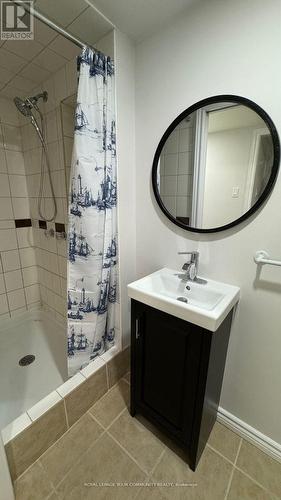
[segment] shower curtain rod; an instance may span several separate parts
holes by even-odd
[[[83,42],[66,31],[40,13],[33,8],[31,13],[35,16],[34,17],[38,19],[51,28],[72,42],[76,45],[82,48],[86,47],[87,46],[93,49],[94,50],[100,52],[95,47]],[[30,12],[30,8],[28,4],[24,4],[25,9]],[[22,3],[16,0],[13,0],[14,3],[18,5],[22,5]]]

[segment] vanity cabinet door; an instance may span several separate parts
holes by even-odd
[[[132,400],[131,412],[140,411],[148,418],[161,426],[179,441],[188,446],[190,442],[200,361],[202,334],[202,329],[179,319],[138,302],[132,300]]]

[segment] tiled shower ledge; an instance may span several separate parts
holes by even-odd
[[[121,351],[115,346],[97,358],[83,369],[45,397],[42,399],[28,410],[14,420],[4,428],[2,430],[2,438],[5,445],[28,427],[55,405],[60,402],[70,393],[102,367],[106,365],[106,363],[116,356]]]

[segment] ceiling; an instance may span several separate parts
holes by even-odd
[[[34,0],[34,9],[45,16],[49,19],[65,29],[70,33],[88,44],[93,45],[106,34],[114,28],[113,24],[94,8],[89,2],[89,0]]]
[[[167,25],[175,18],[183,14],[190,5],[201,0],[34,0],[34,8],[39,12],[77,38],[93,46],[115,26],[135,40],[140,41]],[[33,41],[0,41],[0,95],[10,98],[16,95],[25,95],[37,87],[79,53],[81,49],[38,20],[34,18],[35,30]]]
[[[23,96],[30,93],[48,78],[80,53],[81,48],[70,41],[39,20],[34,18],[34,40],[17,40],[6,41],[0,40],[0,95],[10,99],[16,95]],[[93,45],[103,36],[112,30],[112,24],[105,20],[93,7],[88,5],[85,0],[36,0],[34,4],[35,9],[84,42]]]
[[[66,27],[69,32],[80,37],[89,44],[93,44],[115,26],[138,42],[151,35],[158,30],[166,26],[174,19],[182,15],[191,5],[200,0],[35,0],[35,9],[61,26]]]
[[[211,133],[229,130],[248,128],[266,128],[266,125],[263,119],[253,110],[243,105],[236,105],[234,106],[209,112],[209,125],[208,132]]]
[[[200,0],[88,0],[88,2],[96,7],[114,24],[123,32],[127,34],[137,42],[141,41],[167,25],[176,18],[184,14],[187,9],[194,3]]]
[[[12,98],[16,95],[22,96],[28,94],[46,80],[80,52],[80,48],[73,44],[38,20],[35,20],[35,33],[34,40],[28,41],[15,40],[9,41],[1,41],[0,54],[0,95],[8,98]]]

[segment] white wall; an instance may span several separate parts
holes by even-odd
[[[135,174],[135,49],[133,44],[127,36],[116,30],[115,35],[116,90],[117,145],[118,189],[118,222],[119,244],[120,288],[120,294],[121,322],[120,327],[122,334],[122,348],[126,347],[130,342],[130,304],[127,292],[127,284],[136,279],[136,217]]]
[[[250,128],[236,128],[238,129],[224,130],[208,134],[208,142],[206,160],[206,170],[204,192],[203,219],[202,227],[207,228],[222,226],[240,217],[245,211],[245,207],[246,187],[250,165],[250,155],[254,140],[254,129]],[[239,188],[239,195],[236,197],[231,196],[233,188]]]
[[[208,96],[219,94],[238,94],[254,100],[270,114],[279,131],[281,126],[281,66],[278,62],[280,58],[281,35],[280,24],[281,5],[280,0],[250,0],[222,1],[213,0],[198,4],[190,8],[187,16],[141,44],[137,47],[136,80],[136,134],[137,238],[137,272],[139,277],[166,265],[179,269],[185,258],[177,258],[177,251],[199,248],[201,261],[200,270],[203,276],[235,284],[241,286],[241,301],[232,330],[221,402],[224,408],[281,444],[280,352],[281,348],[280,315],[281,293],[281,268],[264,267],[260,278],[253,260],[254,251],[266,248],[272,256],[281,258],[281,187],[280,176],[272,195],[258,215],[236,229],[214,235],[197,235],[177,228],[161,214],[153,198],[151,187],[151,166],[154,153],[162,134],[173,119],[188,106]]]

